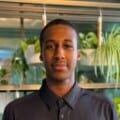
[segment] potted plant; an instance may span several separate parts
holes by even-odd
[[[97,47],[97,37],[95,33],[93,32],[90,32],[86,33],[79,33],[78,50],[79,48],[78,52],[82,53],[81,54],[81,56],[80,63],[86,65],[92,65],[93,63],[93,59],[94,51]]]
[[[93,48],[97,48],[97,37],[95,33],[94,32],[82,33],[80,31],[79,35],[79,39],[78,48],[81,49],[88,49],[91,48],[89,49]]]
[[[26,60],[28,64],[37,62],[38,64],[39,60],[40,48],[39,41],[38,37],[35,37],[31,38],[24,40],[21,41],[21,48],[23,49]]]
[[[0,85],[7,85],[8,83],[8,82],[5,78],[7,74],[7,71],[4,67],[3,69],[0,65]]]
[[[25,58],[28,65],[29,65],[29,69],[26,73],[27,75],[27,79],[26,81],[28,84],[41,83],[41,82],[45,76],[45,71],[44,66],[40,63],[42,63],[39,58],[41,57],[39,57],[40,55],[40,45],[39,41],[40,42],[38,37],[35,37],[31,38],[24,40],[21,41],[21,48],[23,49]]]
[[[114,79],[117,84],[120,79],[120,27],[114,26],[113,27],[109,33],[108,32],[106,33],[102,36],[103,40],[102,45],[97,47],[95,50],[94,62],[95,64],[95,72],[97,75],[97,68],[99,67],[102,74],[106,76],[106,80],[107,82],[111,80],[113,80],[113,76],[114,74]]]
[[[44,78],[45,74],[45,70],[42,64],[40,64],[39,58],[40,52],[40,48],[39,41],[38,37],[35,37],[31,38],[24,40],[21,41],[20,44],[19,48],[15,51],[12,61],[12,70],[13,74],[11,75],[13,75],[12,84],[16,85],[27,84],[33,84],[40,83],[43,78]],[[38,59],[36,63],[36,58]],[[35,57],[35,59],[31,59],[33,58]],[[31,61],[32,60],[34,61]]]
[[[12,60],[12,79],[11,83],[15,85],[22,85],[25,81],[26,76],[26,72],[29,68],[29,67],[27,63],[25,58],[23,49],[20,47],[14,52]]]
[[[78,64],[76,70],[76,75],[78,82],[83,83],[91,83],[95,82],[97,78],[96,77],[94,73],[94,52],[97,47],[97,36],[95,32],[89,32],[85,33],[81,32],[83,33],[80,32],[78,35],[79,39],[78,40],[78,52],[80,52],[80,61],[79,59]]]

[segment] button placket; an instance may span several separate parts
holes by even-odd
[[[60,111],[59,115],[59,119],[62,120],[64,119],[64,116],[63,112]]]
[[[63,120],[64,118],[64,108],[63,110],[64,106],[64,101],[65,100],[62,99],[58,100],[58,104],[59,114],[58,112],[59,116],[59,120]]]

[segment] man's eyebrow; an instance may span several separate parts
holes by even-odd
[[[48,43],[55,43],[55,40],[53,39],[46,39],[45,41],[46,45]],[[64,42],[67,42],[72,43],[72,40],[70,39],[64,39]]]
[[[70,39],[66,39],[63,41],[67,42],[71,42],[72,44],[72,40]]]
[[[45,43],[51,43],[52,42],[53,44],[54,40],[52,39],[49,39],[45,40]]]

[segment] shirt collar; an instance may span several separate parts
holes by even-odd
[[[77,101],[79,96],[80,96],[80,89],[77,83],[78,82],[76,82],[69,92],[64,96],[64,99],[69,106],[73,109],[75,108],[75,105]]]
[[[56,107],[56,104],[59,99],[62,99],[60,97],[56,95],[47,87],[46,80],[43,80],[43,82],[42,86],[40,90],[40,95],[43,100],[48,107],[49,108]],[[76,98],[78,98],[80,93],[80,89],[78,85],[77,84],[76,82],[74,85],[68,93],[62,98],[68,106],[72,108],[73,110],[75,108],[75,104],[78,99]]]

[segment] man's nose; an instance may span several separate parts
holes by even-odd
[[[55,56],[53,56],[57,59],[64,59],[65,55],[64,50],[62,47],[57,47],[55,51]]]

